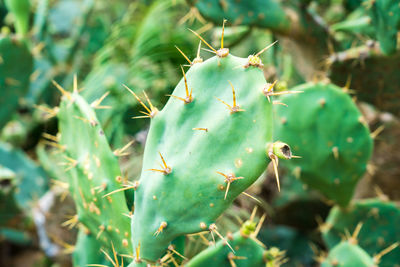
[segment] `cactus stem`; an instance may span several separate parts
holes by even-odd
[[[208,132],[208,128],[192,128],[192,130],[201,130],[207,132]]]
[[[122,148],[118,149],[117,149],[112,153],[116,156],[119,157],[126,156],[130,154],[130,152],[125,152],[127,148],[128,149],[135,141],[136,140],[133,140],[131,141]]]
[[[235,174],[231,173],[227,174],[222,173],[222,172],[217,171],[215,172],[225,177],[225,181],[227,184],[226,190],[225,193],[224,199],[226,199],[229,189],[231,183],[236,180],[243,179],[245,178],[243,177],[236,177]]]
[[[163,231],[167,226],[167,222],[163,221],[163,223],[162,221],[159,227],[155,233],[153,235],[157,237],[162,231],[163,233]]]
[[[227,245],[231,250],[234,254],[235,253],[234,249],[231,246],[227,240],[217,231],[217,227],[214,223],[209,226],[209,230],[212,236],[214,242],[215,244],[215,239],[213,233],[217,234],[217,236],[221,238]]]
[[[109,109],[112,107],[110,106],[101,106],[101,102],[108,96],[110,92],[108,90],[106,93],[102,95],[99,99],[94,100],[90,105],[92,108],[97,109]]]
[[[175,47],[181,54],[189,63],[191,66],[193,64],[191,60],[190,62],[190,59],[182,52],[184,51],[181,51],[175,44]]]
[[[172,172],[172,168],[166,164],[166,163],[161,153],[159,152],[160,157],[162,161],[163,165],[160,164],[160,165],[162,169],[149,169],[146,171],[154,171],[164,173],[162,174],[167,175],[171,173]]]

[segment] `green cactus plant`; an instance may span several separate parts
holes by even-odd
[[[77,215],[72,223],[80,222],[97,238],[106,251],[111,252],[111,242],[119,252],[127,254],[131,251],[130,236],[130,226],[129,211],[126,204],[124,192],[121,192],[123,180],[116,155],[111,151],[103,131],[92,108],[101,103],[96,102],[91,106],[77,93],[77,84],[75,79],[75,92],[68,92],[55,83],[63,94],[58,114],[61,137],[59,142],[64,156],[71,194],[75,201],[77,209]]]
[[[149,107],[142,103],[147,111],[140,117],[151,118],[151,124],[145,149],[142,172],[138,187],[135,193],[135,210],[132,222],[132,235],[134,249],[141,246],[137,261],[155,262],[161,257],[171,241],[181,235],[208,230],[212,232],[212,226],[219,215],[231,204],[234,199],[254,182],[266,168],[268,161],[265,151],[266,143],[272,143],[272,104],[268,98],[273,94],[271,85],[267,84],[260,68],[262,64],[257,54],[248,58],[239,58],[229,54],[229,49],[223,47],[223,36],[221,40],[221,49],[215,50],[200,37],[217,56],[211,58],[203,62],[198,60],[191,63],[191,67],[184,77],[173,92],[173,96],[161,111],[155,108],[148,99]],[[280,143],[268,150],[270,158],[277,159],[276,148],[280,147],[279,154],[285,153],[284,157],[290,157],[290,151],[284,144]],[[138,96],[131,91],[138,100]]]
[[[331,84],[315,83],[309,83],[292,88],[297,91],[303,91],[303,93],[283,96],[280,101],[289,106],[277,106],[276,111],[275,137],[288,143],[293,149],[294,154],[302,157],[284,164],[304,182],[313,188],[318,190],[329,199],[333,200],[341,206],[347,205],[352,197],[355,186],[365,171],[372,152],[372,139],[368,129],[363,120],[360,112],[350,97],[340,88]]]
[[[374,261],[372,257],[364,250],[359,246],[348,241],[343,241],[338,244],[329,251],[328,257],[321,263],[321,267],[371,267],[376,266]]]
[[[398,226],[400,223],[400,208],[395,203],[384,201],[377,199],[356,200],[348,207],[343,209],[337,206],[331,210],[322,231],[322,237],[329,248],[332,248],[338,244],[343,236],[350,231],[354,231],[358,223],[362,223],[362,227],[357,238],[358,243],[369,255],[376,255],[383,251],[400,240],[400,230]],[[394,248],[394,250],[388,253],[381,260],[379,266],[385,267],[394,266],[399,263],[399,258],[400,248]]]

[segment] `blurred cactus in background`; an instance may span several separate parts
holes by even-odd
[[[400,5],[398,0],[298,0],[294,1],[264,0],[245,1],[241,0],[0,0],[0,266],[210,266],[325,267],[400,266],[400,190],[399,172],[400,126],[400,70],[399,59]]]

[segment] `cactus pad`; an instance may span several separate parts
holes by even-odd
[[[60,144],[63,146],[66,170],[69,177],[69,187],[76,204],[78,213],[77,218],[99,241],[110,252],[111,241],[119,253],[127,253],[131,252],[130,243],[130,223],[124,192],[109,193],[122,188],[122,179],[117,157],[112,152],[101,127],[92,108],[75,90],[72,94],[61,89],[64,94],[60,107],[58,115],[61,137]]]
[[[207,230],[238,195],[251,185],[265,169],[269,161],[265,154],[265,144],[272,141],[272,105],[263,94],[266,82],[261,69],[251,66],[243,68],[248,63],[246,58],[239,58],[232,55],[222,55],[222,57],[214,57],[202,63],[195,63],[186,74],[188,89],[183,78],[172,94],[176,97],[170,99],[162,111],[152,108],[148,113],[152,119],[145,150],[140,184],[135,195],[135,210],[132,225],[133,245],[136,249],[140,245],[140,258],[150,261],[157,261],[172,240],[180,235]]]
[[[376,199],[369,199],[355,202],[344,210],[336,206],[331,211],[327,219],[326,224],[325,231],[322,232],[324,240],[328,247],[332,248],[340,242],[342,236],[348,232],[352,232],[356,227],[358,223],[362,223],[362,227],[357,237],[358,243],[361,247],[371,255],[377,254],[396,242],[400,241],[400,230],[398,226],[400,225],[400,208],[395,204],[390,202],[386,202]],[[394,266],[399,263],[400,248],[397,248],[383,256],[379,266],[384,267]]]
[[[344,241],[334,247],[329,253],[327,258],[321,263],[321,267],[371,267],[376,266],[371,256],[366,252],[359,246],[348,241]]]
[[[283,96],[280,100],[289,106],[278,106],[276,110],[277,116],[275,132],[275,137],[289,144],[292,148],[295,155],[302,157],[291,161],[286,164],[300,179],[311,187],[318,190],[325,196],[341,205],[346,205],[351,199],[355,186],[365,171],[372,151],[372,140],[368,128],[363,122],[361,114],[349,96],[338,87],[331,84],[324,84],[320,83],[314,84],[310,83],[293,88],[292,90],[303,91],[303,93]]]

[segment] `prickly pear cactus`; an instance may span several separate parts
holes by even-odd
[[[366,170],[367,163],[371,155],[372,149],[372,139],[359,111],[349,96],[338,87],[331,84],[309,83],[292,88],[297,91],[303,91],[303,93],[283,96],[280,101],[289,106],[276,106],[276,118],[275,137],[289,144],[293,150],[294,155],[300,156],[301,158],[287,162],[286,166],[304,182],[313,188],[318,190],[329,199],[333,200],[340,205],[347,205],[351,198],[356,184]]]
[[[278,251],[280,250],[274,247],[267,250],[265,245],[256,239],[256,223],[249,220],[244,223],[239,231],[233,234],[228,234],[225,240],[219,240],[216,244],[211,246],[197,255],[187,263],[187,267],[217,266],[226,267],[236,266],[245,267],[258,267],[270,266],[279,267],[284,261],[284,252]]]
[[[101,127],[91,106],[78,94],[76,90],[72,93],[66,91],[57,85],[64,94],[59,109],[58,116],[61,135],[60,144],[64,154],[66,171],[69,178],[69,187],[71,194],[75,201],[77,209],[77,217],[71,220],[71,224],[82,223],[96,238],[107,251],[111,252],[111,242],[119,253],[127,253],[131,252],[130,235],[130,224],[129,213],[124,196],[124,192],[114,191],[122,188],[122,179],[117,158],[111,150]]]
[[[229,54],[229,49],[223,48],[214,52],[218,55],[203,62],[199,60],[193,62],[191,67],[175,89],[172,96],[161,111],[150,105],[146,116],[152,119],[145,150],[140,183],[135,195],[135,210],[132,223],[133,248],[140,248],[140,258],[152,262],[160,258],[172,240],[181,235],[209,230],[217,218],[232,202],[240,194],[254,182],[265,169],[269,161],[265,152],[265,144],[272,142],[272,105],[264,95],[269,93],[263,73],[259,68],[262,64],[258,57],[240,58]]]
[[[372,257],[364,250],[359,246],[348,241],[343,241],[334,247],[329,253],[327,258],[321,263],[321,267],[371,267],[376,266],[374,261]]]
[[[0,36],[0,107],[1,105],[0,114],[0,130],[7,123],[18,106],[18,102],[27,92],[29,85],[29,79],[33,69],[33,60],[30,52],[25,43],[10,36]]]
[[[380,44],[381,49],[384,54],[392,54],[396,52],[397,44],[397,35],[400,28],[400,6],[398,0],[377,0],[373,1],[369,1],[369,7],[367,7],[374,26],[377,38]]]
[[[394,202],[387,202],[377,199],[357,200],[348,207],[344,209],[337,206],[332,209],[326,221],[326,227],[323,227],[322,235],[325,242],[330,249],[338,244],[343,236],[348,232],[352,232],[356,227],[358,223],[362,223],[362,227],[357,238],[358,243],[365,251],[371,255],[376,255],[400,240],[400,230],[398,226],[400,223],[400,208]],[[399,263],[400,248],[397,247],[385,255],[381,260],[379,266],[385,267],[394,266]]]

